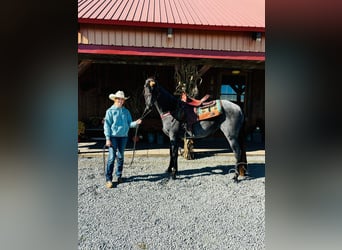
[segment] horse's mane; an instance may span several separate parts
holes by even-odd
[[[178,99],[167,91],[167,90],[160,85],[158,83],[157,88],[159,89],[155,90],[158,92],[158,101],[159,105],[163,108],[163,111],[173,111],[177,109],[179,104],[180,100]]]

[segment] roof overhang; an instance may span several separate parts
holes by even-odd
[[[249,52],[227,51],[221,51],[185,49],[171,48],[159,48],[137,47],[112,46],[96,45],[90,45],[78,44],[78,54],[88,54],[111,55],[140,56],[168,57],[189,58],[210,59],[233,60],[263,61],[265,61],[265,52]]]
[[[265,27],[241,26],[230,26],[208,25],[201,25],[187,24],[165,23],[143,22],[128,21],[116,20],[96,19],[86,18],[78,18],[78,23],[82,24],[94,24],[103,25],[124,26],[137,27],[158,28],[162,28],[185,29],[199,30],[222,31],[242,31],[261,32],[265,32]]]

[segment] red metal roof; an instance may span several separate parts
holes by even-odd
[[[78,0],[78,21],[81,23],[90,23],[137,26],[162,27],[215,30],[229,30],[252,31],[265,31],[265,0]]]

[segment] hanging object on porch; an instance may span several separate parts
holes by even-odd
[[[205,65],[199,70],[197,69],[197,65],[187,64],[181,62],[177,65],[175,65],[175,75],[174,75],[176,83],[176,89],[173,95],[178,95],[184,101],[183,99],[190,98],[193,100],[198,96],[199,92],[198,87],[203,82],[201,77],[210,67],[209,65]],[[194,141],[189,138],[184,138],[184,152],[181,154],[184,158],[189,160],[194,159],[194,154],[193,150],[194,146]],[[204,109],[199,111],[199,117],[200,115],[204,118],[206,112],[206,116],[208,114]],[[191,130],[186,132],[191,135]],[[189,128],[192,126],[184,126]],[[206,96],[206,100],[207,98],[210,96]]]

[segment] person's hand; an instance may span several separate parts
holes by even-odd
[[[112,146],[111,140],[106,140],[106,144],[104,144],[108,147]]]
[[[136,119],[136,124],[141,124],[142,122],[141,118],[140,120],[139,118],[137,121]]]

